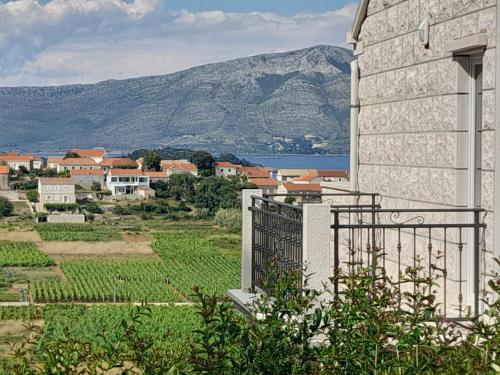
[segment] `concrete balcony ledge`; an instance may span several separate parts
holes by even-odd
[[[260,296],[258,293],[253,293],[245,291],[241,289],[232,289],[227,291],[227,295],[234,303],[237,308],[241,311],[245,313],[249,313],[252,305]]]

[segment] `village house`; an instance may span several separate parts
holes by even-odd
[[[138,196],[137,190],[140,188],[149,188],[150,181],[148,176],[138,169],[111,169],[106,179],[107,188],[111,191],[113,196]]]
[[[191,163],[186,160],[162,160],[161,165],[162,171],[166,171],[168,176],[178,173],[188,173],[198,177],[198,170],[195,164]]]
[[[45,204],[58,203],[71,204],[76,203],[75,184],[74,180],[71,178],[38,178],[38,191],[39,201],[38,208],[40,211],[44,211]]]
[[[280,181],[287,182],[291,182],[295,180],[296,178],[304,176],[313,174],[317,172],[315,169],[279,169],[276,178]]]
[[[73,179],[76,185],[79,185],[85,189],[90,190],[94,184],[99,184],[100,188],[105,188],[105,178],[104,171],[101,169],[96,170],[92,169],[77,169],[69,171]]]
[[[63,158],[57,165],[57,172],[60,173],[65,171],[78,170],[96,170],[101,169],[100,165],[92,158],[87,158],[81,157],[83,158]]]
[[[316,183],[329,182],[344,183],[348,181],[348,171],[340,170],[315,170],[313,173],[295,178],[293,181],[295,183]]]
[[[236,165],[232,163],[228,162],[216,162],[215,165],[215,172],[216,176],[226,177],[231,176],[237,176],[241,174],[241,170],[242,166],[240,165]]]
[[[99,165],[104,172],[108,173],[110,169],[116,168],[123,169],[138,169],[138,165],[136,161],[126,157],[119,157],[117,158],[108,158],[100,162]]]
[[[77,154],[82,158],[89,158],[93,159],[96,163],[100,163],[107,158],[107,155],[106,150],[102,149],[72,149],[71,152]]]
[[[321,196],[322,190],[321,185],[316,183],[304,184],[297,184],[285,182],[279,185],[277,189],[277,194],[281,194],[283,195],[276,198],[279,201],[285,201],[286,195],[290,195],[293,199],[293,202],[298,204],[305,203],[321,202],[322,200]]]
[[[0,162],[3,162],[13,170],[18,170],[22,167],[29,171],[35,168],[39,169],[44,164],[40,164],[40,159],[32,155],[23,155],[16,152],[0,154]]]
[[[260,189],[261,189],[263,194],[276,194],[278,189],[279,183],[279,181],[275,179],[271,178],[267,177],[269,178],[251,178],[247,181],[254,184]]]
[[[8,190],[9,188],[9,176],[10,168],[7,166],[0,165],[0,190]]]
[[[47,169],[52,169],[57,171],[59,165],[63,160],[65,158],[61,157],[48,157],[47,160]]]
[[[247,177],[249,179],[266,178],[270,178],[270,175],[267,169],[256,167],[244,167],[241,169],[242,175],[243,175]]]
[[[159,181],[164,181],[164,182],[168,181],[168,176],[167,171],[147,171],[142,173],[145,173],[143,174],[149,177],[151,183],[155,183]]]

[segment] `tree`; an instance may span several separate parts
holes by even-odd
[[[189,202],[193,202],[195,198],[196,191],[195,190],[195,185],[197,181],[197,178],[191,174],[187,173],[177,173],[170,176],[168,181],[170,198],[171,197],[177,200],[181,200]]]
[[[197,167],[201,176],[209,176],[214,174],[214,165],[215,161],[213,157],[209,152],[203,151],[196,151],[190,159],[191,163],[195,164]]]
[[[159,154],[154,151],[150,150],[146,150],[144,154],[144,166],[146,170],[151,171],[156,171],[160,170],[161,162],[161,158]]]
[[[229,162],[233,164],[245,166],[254,166],[254,164],[244,159],[239,158],[235,155],[231,153],[222,153],[217,157],[217,161],[222,162]]]
[[[198,209],[208,209],[210,215],[214,215],[219,208],[235,208],[239,207],[239,203],[238,192],[242,186],[238,179],[228,179],[221,177],[210,176],[202,180],[198,187],[196,194],[195,205]]]
[[[64,159],[71,158],[80,158],[80,155],[72,151],[68,151],[64,157]]]
[[[161,180],[160,180],[153,184],[152,183],[152,187],[155,191],[155,194],[156,198],[170,198],[171,196],[170,191],[170,187],[169,183]]]
[[[95,181],[91,184],[91,190],[94,191],[101,191],[101,184],[99,182]]]
[[[2,196],[0,196],[0,218],[7,216],[8,216],[12,213],[14,208],[12,203],[6,198]]]

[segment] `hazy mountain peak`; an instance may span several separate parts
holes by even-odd
[[[353,58],[351,52],[343,48],[328,46],[316,46],[311,48],[281,53],[265,54],[195,67],[168,75],[104,81],[94,84],[39,87],[0,88],[0,126],[2,133],[0,148],[25,148],[34,150],[99,145],[114,149],[160,146],[174,141],[175,145],[205,148],[216,151],[251,152],[288,151],[310,151],[313,146],[337,152],[346,152],[347,130],[349,106],[349,64]]]

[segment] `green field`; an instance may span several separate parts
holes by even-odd
[[[55,264],[54,260],[44,253],[40,251],[34,243],[28,242],[19,242],[0,240],[0,267],[42,267],[51,266]]]
[[[43,314],[45,322],[43,333],[38,342],[38,346],[43,348],[57,340],[66,339],[74,339],[89,342],[98,347],[107,344],[115,344],[115,338],[118,333],[123,332],[122,319],[128,319],[138,309],[130,306],[102,306],[88,307],[80,305],[51,305],[44,308]],[[150,316],[142,317],[139,329],[141,334],[153,336],[159,346],[171,348],[181,345],[199,325],[199,319],[193,307],[179,306],[150,306]]]
[[[237,288],[240,283],[240,260],[238,255],[234,253],[230,243],[226,248],[219,248],[215,245],[216,241],[224,241],[218,236],[213,236],[207,231],[173,231],[169,232],[156,234],[153,246],[156,253],[164,260],[166,269],[171,277],[176,288],[187,296],[192,295],[192,287],[196,285],[202,287],[206,293],[224,295],[228,289]]]
[[[35,227],[43,241],[105,241],[120,240],[122,237],[120,232],[108,226],[102,226],[86,224],[39,224]]]
[[[161,261],[132,259],[124,260],[89,259],[81,259],[77,260],[63,260],[60,266],[67,280],[38,281],[31,284],[31,293],[35,301],[47,303],[76,301],[81,302],[171,302],[184,300],[172,286],[168,270]]]

